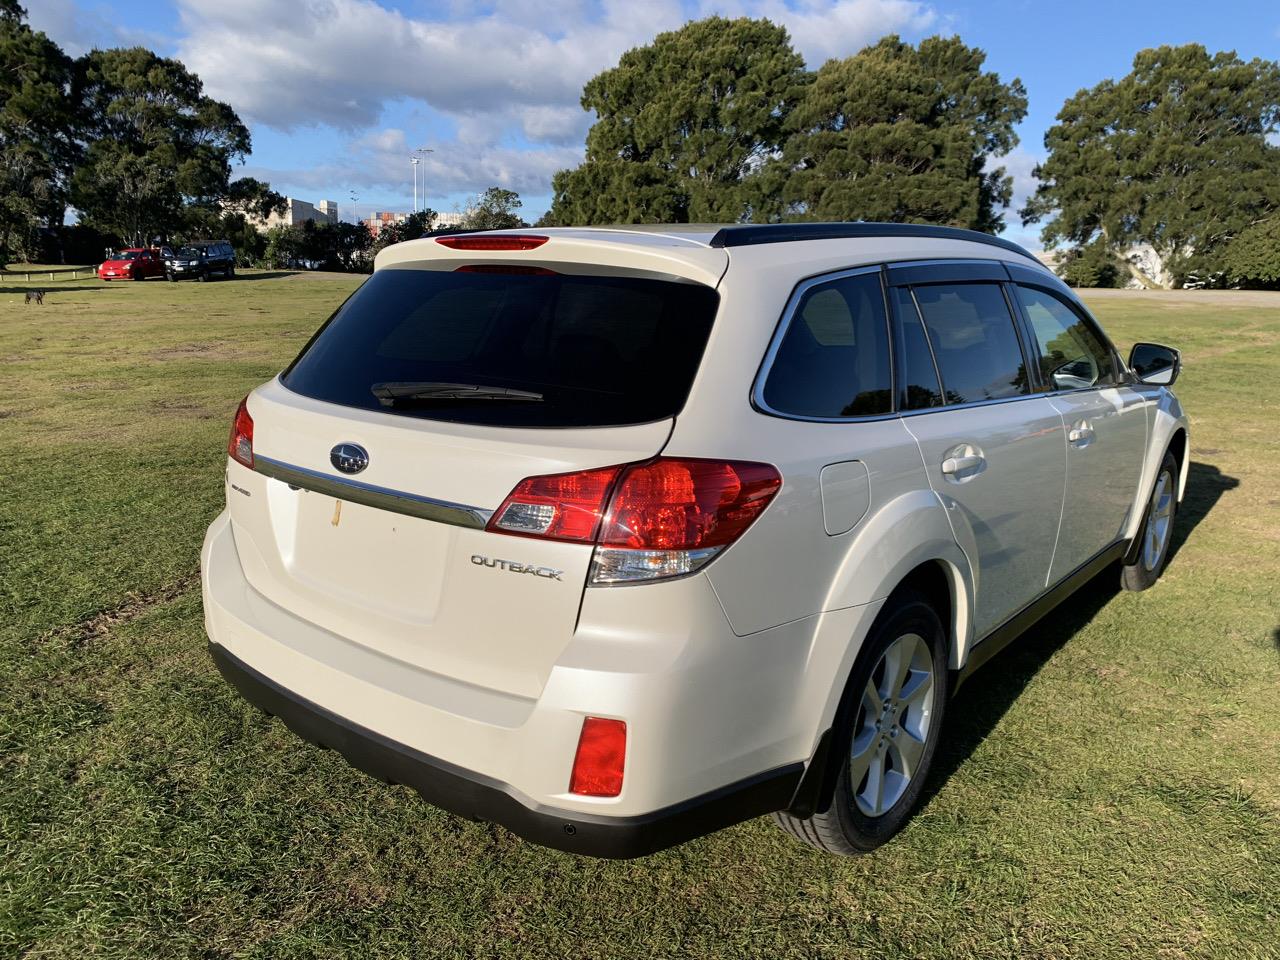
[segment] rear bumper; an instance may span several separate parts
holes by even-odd
[[[803,764],[795,763],[649,814],[625,817],[595,816],[547,806],[529,806],[507,785],[412,749],[350,722],[286,690],[211,641],[209,649],[219,671],[246,700],[278,718],[303,739],[337,751],[354,766],[383,781],[411,787],[433,805],[468,818],[500,824],[528,841],[570,852],[608,858],[631,858],[645,855],[785,806],[790,802],[803,773]]]
[[[522,698],[432,673],[346,639],[273,604],[247,581],[239,549],[254,550],[248,536],[241,545],[226,512],[209,529],[201,556],[205,626],[218,667],[247,699],[281,719],[304,738],[337,750],[363,771],[416,789],[427,801],[460,815],[495,822],[534,842],[574,852],[617,858],[642,855],[789,805],[817,741],[820,703],[801,689],[815,624],[801,621],[748,637],[733,636],[708,584],[689,577],[653,594],[648,588],[588,591],[577,628],[536,698]],[[620,797],[584,797],[566,791],[583,716],[619,717],[628,723],[626,775]],[[836,624],[846,638],[848,624]]]

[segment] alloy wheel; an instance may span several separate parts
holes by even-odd
[[[850,753],[850,782],[859,812],[868,817],[882,816],[901,798],[916,774],[927,743],[933,711],[936,687],[932,654],[928,644],[920,634],[908,633],[894,640],[883,653],[866,684],[859,706]]]
[[[1162,471],[1157,481],[1150,504],[1147,521],[1143,536],[1143,549],[1142,558],[1144,568],[1149,571],[1154,570],[1158,565],[1167,546],[1172,525],[1173,506],[1174,500],[1172,475],[1167,471]]]

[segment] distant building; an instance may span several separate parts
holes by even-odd
[[[369,231],[371,236],[376,239],[385,226],[406,222],[409,214],[401,212],[389,212],[383,211],[374,213],[369,217],[362,221]]]
[[[309,220],[318,223],[336,224],[339,220],[337,202],[329,200],[322,200],[316,205],[288,196],[285,200],[285,208],[283,213],[272,212],[267,218],[249,217],[249,221],[260,230],[267,230],[277,226],[298,226]]]
[[[466,211],[455,211],[453,212],[444,212],[438,213],[435,222],[435,229],[449,229],[461,227],[468,214]]]
[[[411,214],[403,212],[380,211],[361,221],[369,230],[371,237],[376,239],[383,228],[389,225],[404,223]],[[436,230],[457,228],[463,225],[463,221],[468,216],[468,212],[437,212],[433,226]]]

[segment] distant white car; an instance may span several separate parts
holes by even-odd
[[[1149,587],[1162,571],[1187,474],[1188,422],[1170,388],[1180,369],[1176,350],[1140,343],[1125,363],[1073,293],[1016,244],[966,230],[881,224],[565,229],[446,236],[393,245],[379,254],[374,275],[333,315],[284,373],[250,393],[235,416],[226,469],[227,508],[210,527],[201,554],[206,625],[217,666],[245,697],[379,778],[412,786],[432,803],[556,848],[614,858],[642,855],[766,812],[808,843],[840,855],[873,849],[901,827],[918,801],[956,683],[1103,568],[1117,563],[1130,590]]]

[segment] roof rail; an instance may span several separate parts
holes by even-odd
[[[727,247],[810,240],[903,237],[959,240],[982,243],[1018,253],[1038,263],[1037,258],[1018,244],[992,235],[962,228],[928,225],[867,222],[826,222],[730,225],[721,227],[710,241],[711,247]]]

